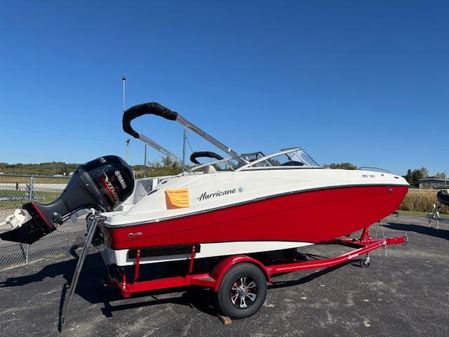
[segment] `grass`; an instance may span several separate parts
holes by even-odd
[[[11,200],[0,200],[0,209],[10,209],[21,208],[23,204],[29,201],[29,197],[26,192],[25,184],[30,184],[31,180],[30,176],[23,175],[0,175],[0,198]],[[57,184],[67,184],[69,177],[56,177],[34,176],[33,180],[33,184],[39,184],[39,187],[35,185],[35,189],[33,193],[35,200],[41,203],[48,203],[56,199],[60,195],[61,191],[41,191],[38,189],[45,189],[45,185],[50,186]],[[5,188],[7,189],[2,189],[2,184],[12,184],[12,189]],[[19,190],[14,190],[15,184],[19,184]],[[11,188],[11,185],[8,186]]]
[[[13,200],[0,200],[0,209],[10,209],[21,208],[23,204],[29,201],[29,197],[25,191],[0,190],[0,198],[10,198]],[[52,201],[56,199],[60,195],[61,191],[57,192],[53,192],[35,191],[34,194],[34,200],[44,204]]]
[[[69,177],[55,177],[35,176],[33,181],[34,183],[45,184],[65,184],[69,181]],[[29,184],[30,182],[30,176],[8,175],[0,175],[0,184],[3,183],[10,183],[14,184],[17,183],[22,184],[26,183]]]
[[[414,189],[410,189],[404,199],[400,207],[400,211],[417,212],[423,214],[427,214],[433,210],[433,204],[437,203],[436,192],[438,191],[434,190]],[[449,214],[449,207],[443,205],[440,214]]]
[[[399,215],[409,216],[420,217],[427,217],[430,212],[429,211],[425,212],[417,211],[410,211],[400,210],[399,213]],[[445,219],[449,219],[449,214],[440,214],[440,217]]]

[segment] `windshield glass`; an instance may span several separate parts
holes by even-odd
[[[232,171],[239,168],[244,165],[237,160],[233,158],[225,158],[225,159],[213,161],[193,167],[190,171],[192,172],[208,170],[212,167],[217,171]],[[255,151],[257,152],[247,153],[242,154],[238,157],[244,158],[247,162],[253,162],[266,156],[261,151]]]
[[[285,149],[277,153],[265,156],[262,152],[257,152],[246,154],[242,154],[241,157],[249,161],[250,163],[243,165],[238,161],[232,158],[228,158],[211,162],[194,167],[189,171],[194,172],[206,172],[229,171],[239,170],[249,168],[272,167],[283,167],[287,166],[298,167],[319,167],[319,164],[301,148],[293,148],[289,149]]]
[[[315,160],[302,149],[301,148],[297,148],[291,152],[284,154],[290,159],[288,160],[301,163],[304,164],[299,166],[310,166],[315,167],[320,166]]]
[[[283,167],[287,166],[302,167],[319,167],[319,164],[301,148],[294,148],[290,149],[285,149],[279,152],[262,158],[242,167],[242,169],[246,168],[267,167]]]
[[[232,171],[242,166],[242,164],[238,161],[232,158],[225,158],[225,159],[213,161],[205,164],[203,164],[196,166],[189,170],[191,172],[198,172],[205,171],[210,172],[211,169],[215,171]]]

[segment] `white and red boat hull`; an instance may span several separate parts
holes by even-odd
[[[351,172],[345,185],[324,186],[326,173],[332,176],[339,175],[335,170],[299,170],[283,173],[291,178],[295,175],[308,177],[312,174],[320,174],[324,176],[323,185],[316,188],[307,188],[307,183],[301,183],[303,189],[295,191],[291,189],[257,197],[257,193],[253,193],[246,200],[242,192],[239,196],[239,202],[229,204],[230,194],[223,202],[211,201],[204,206],[207,210],[202,209],[199,202],[192,202],[190,209],[174,210],[173,216],[166,218],[150,218],[146,221],[139,221],[143,212],[136,212],[136,222],[120,225],[120,214],[112,215],[103,227],[108,260],[121,264],[132,263],[132,259],[125,257],[128,250],[152,247],[188,245],[203,245],[203,257],[224,255],[229,255],[225,243],[233,244],[232,253],[238,254],[298,247],[331,240],[343,235],[365,228],[394,212],[399,206],[408,189],[408,185],[398,180],[402,179],[389,174],[374,173],[378,179],[368,184],[362,179],[356,178],[358,173]],[[220,173],[230,175],[228,186],[235,182],[244,191],[252,189],[251,181],[244,180],[238,181],[237,173]],[[187,181],[183,185],[191,188],[191,199],[198,200],[194,195],[201,195],[204,185],[196,191],[196,185],[188,180],[195,181],[192,177],[180,177]],[[168,256],[147,259],[147,263],[170,260]],[[176,259],[187,258],[188,254],[180,254]],[[132,208],[126,214],[129,221]],[[259,190],[264,190],[263,184],[259,184]],[[226,181],[223,175],[219,181]],[[340,170],[340,174],[349,175]],[[164,210],[165,214],[172,211]],[[202,257],[201,252],[196,257]]]
[[[359,186],[357,187],[345,187],[295,193],[274,197],[201,213],[145,224],[123,227],[107,228],[107,241],[109,246],[114,249],[139,248],[154,246],[173,245],[189,243],[207,243],[237,241],[296,241],[316,243],[333,239],[339,236],[357,231],[382,219],[396,210],[409,188],[402,186]]]

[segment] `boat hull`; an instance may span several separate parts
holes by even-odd
[[[103,227],[106,246],[116,250],[171,245],[244,241],[293,241],[315,243],[331,240],[343,235],[365,228],[389,215],[397,209],[408,190],[408,186],[396,185],[374,185],[370,186],[346,186],[294,192],[206,211],[154,222],[120,227]]]

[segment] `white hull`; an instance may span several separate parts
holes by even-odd
[[[195,258],[206,258],[220,256],[244,254],[297,248],[311,245],[311,243],[303,242],[264,241],[247,241],[245,242],[235,242],[213,243],[201,244],[200,252],[195,255]],[[119,250],[115,250],[105,247],[102,251],[102,256],[107,265],[115,264],[118,266],[126,266],[135,264],[135,258],[128,258],[128,249]],[[165,262],[186,260],[190,258],[190,254],[181,254],[177,255],[172,255],[148,257],[142,257],[139,263],[144,264]]]

